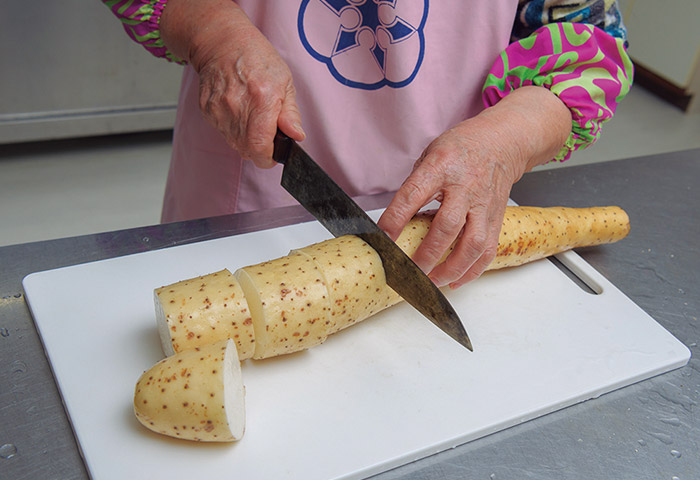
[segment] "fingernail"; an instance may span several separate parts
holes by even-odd
[[[304,138],[306,138],[306,135],[300,123],[299,122],[295,122],[293,125],[293,128]]]

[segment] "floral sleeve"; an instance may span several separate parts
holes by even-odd
[[[549,89],[559,97],[571,111],[573,123],[572,131],[564,147],[554,159],[561,161],[568,159],[572,151],[589,146],[599,137],[602,124],[612,117],[618,104],[630,89],[633,73],[632,63],[626,52],[626,32],[614,0],[571,2],[552,0],[520,1],[513,33],[515,41],[502,52],[489,73],[483,89],[484,106],[492,106],[516,88],[527,85],[538,85]],[[519,35],[528,35],[519,39]]]
[[[122,23],[125,30],[129,36],[156,57],[166,58],[167,60],[182,64],[186,62],[174,55],[166,48],[161,38],[159,28],[160,17],[168,0],[101,0]]]

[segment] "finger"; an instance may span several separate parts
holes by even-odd
[[[470,270],[484,253],[488,245],[489,231],[488,215],[484,206],[475,206],[470,209],[466,217],[466,222],[463,231],[455,245],[453,251],[449,254],[444,262],[436,267],[430,273],[430,277],[437,285],[442,286],[458,281]]]
[[[245,133],[245,143],[241,147],[241,152],[244,157],[253,161],[256,166],[263,168],[270,168],[276,165],[272,157],[274,146],[274,138],[276,134],[279,115],[281,110],[282,100],[274,100],[273,96],[265,96],[261,94],[252,99],[248,106],[248,114],[246,118]]]
[[[474,280],[482,275],[493,261],[497,254],[500,234],[503,224],[503,219],[507,202],[497,204],[496,208],[490,209],[491,214],[488,221],[489,225],[489,236],[486,247],[483,253],[479,258],[464,274],[460,279],[449,284],[450,288],[454,289]]]
[[[406,224],[421,208],[434,199],[440,194],[441,181],[438,175],[431,175],[427,173],[428,168],[416,168],[407,178],[396,193],[378,221],[378,226],[388,234],[394,241],[398,238]]]
[[[455,289],[480,277],[484,273],[495,257],[496,253],[496,248],[487,248],[478,260],[467,270],[463,276],[456,281],[449,283],[449,288]]]
[[[293,85],[289,84],[287,92],[287,96],[283,99],[279,116],[277,123],[280,130],[289,137],[300,142],[306,138],[306,135],[302,127],[301,120],[301,115],[296,100],[295,91]]]
[[[414,262],[426,273],[430,272],[433,279],[440,279],[440,276],[433,278],[432,271],[444,256],[463,230],[467,219],[467,211],[470,205],[458,195],[446,192],[443,202],[434,217],[429,230],[426,236],[417,249],[413,257]]]

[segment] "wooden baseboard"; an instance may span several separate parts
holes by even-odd
[[[642,65],[633,60],[635,67],[634,83],[644,88],[682,110],[687,111],[693,96],[693,95],[683,88],[678,86]]]

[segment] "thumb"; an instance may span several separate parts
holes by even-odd
[[[295,91],[293,86],[289,87],[286,97],[283,99],[278,120],[278,127],[284,134],[297,141],[302,141],[307,137],[301,126],[301,115],[296,100]]]

